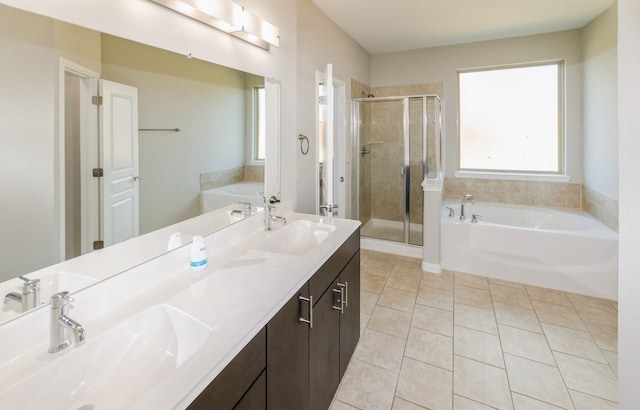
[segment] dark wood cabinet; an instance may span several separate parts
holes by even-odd
[[[343,377],[360,337],[360,254],[358,251],[341,273],[337,283],[345,287],[345,304],[343,313],[340,317],[340,380]]]
[[[227,409],[250,410],[264,409],[281,410],[325,410],[329,407],[359,339],[360,333],[360,258],[359,231],[355,231],[342,245],[291,298],[269,322],[190,405],[188,409]]]
[[[263,394],[261,405],[257,405],[255,395],[259,395],[259,385],[255,385],[266,367],[266,329],[262,329],[207,387],[187,408],[194,410],[199,409],[205,410],[214,409],[232,409],[239,405],[245,395],[252,390],[253,385],[257,389],[252,393],[252,397],[244,405],[243,409],[265,409],[265,398]],[[245,407],[250,403],[254,407]]]
[[[267,409],[294,409],[307,410],[309,406],[308,398],[309,392],[309,324],[305,321],[310,319],[311,308],[307,283],[305,284],[267,324]]]

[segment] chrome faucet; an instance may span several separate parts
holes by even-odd
[[[233,210],[231,211],[231,215],[235,215],[239,214],[246,218],[252,215],[252,206],[251,202],[239,202],[239,204],[244,206],[244,208],[242,211],[238,210]]]
[[[271,219],[281,220],[285,224],[287,223],[286,218],[281,216],[273,215],[272,213],[276,208],[275,204],[281,201],[274,196],[271,196],[268,201],[265,197],[264,199],[265,203],[265,231],[272,231],[271,224]]]
[[[466,221],[465,212],[465,204],[469,199],[471,202],[473,206],[475,203],[474,198],[472,195],[468,194],[466,194],[463,198],[461,202],[461,209],[460,220],[464,221],[465,219]]]
[[[68,316],[69,303],[75,300],[70,296],[68,290],[55,294],[51,298],[51,311],[50,346],[48,350],[51,353],[60,352],[72,344],[71,334],[72,332],[76,343],[80,343],[86,339],[86,333],[82,326]]]
[[[4,302],[13,301],[21,303],[22,307],[22,312],[25,312],[39,306],[40,304],[40,279],[30,279],[23,276],[19,276],[23,283],[20,288],[21,293],[11,292],[5,296]]]

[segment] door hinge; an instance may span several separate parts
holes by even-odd
[[[103,174],[104,172],[102,168],[94,168],[92,171],[92,176],[95,177],[100,178],[98,177],[103,177]]]
[[[95,105],[102,105],[103,103],[103,97],[101,96],[92,96],[92,104]]]
[[[104,241],[102,240],[97,240],[93,242],[93,249],[96,250],[103,249],[104,247]]]

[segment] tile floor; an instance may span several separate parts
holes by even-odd
[[[361,339],[332,404],[332,409],[517,409],[617,409],[617,302],[455,272],[444,272],[439,275],[421,272],[421,260],[364,250],[361,256]]]

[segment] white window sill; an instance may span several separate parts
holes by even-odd
[[[478,178],[487,179],[510,180],[538,181],[555,182],[569,182],[572,177],[568,175],[531,174],[486,172],[468,171],[457,170],[454,174],[456,178]]]

